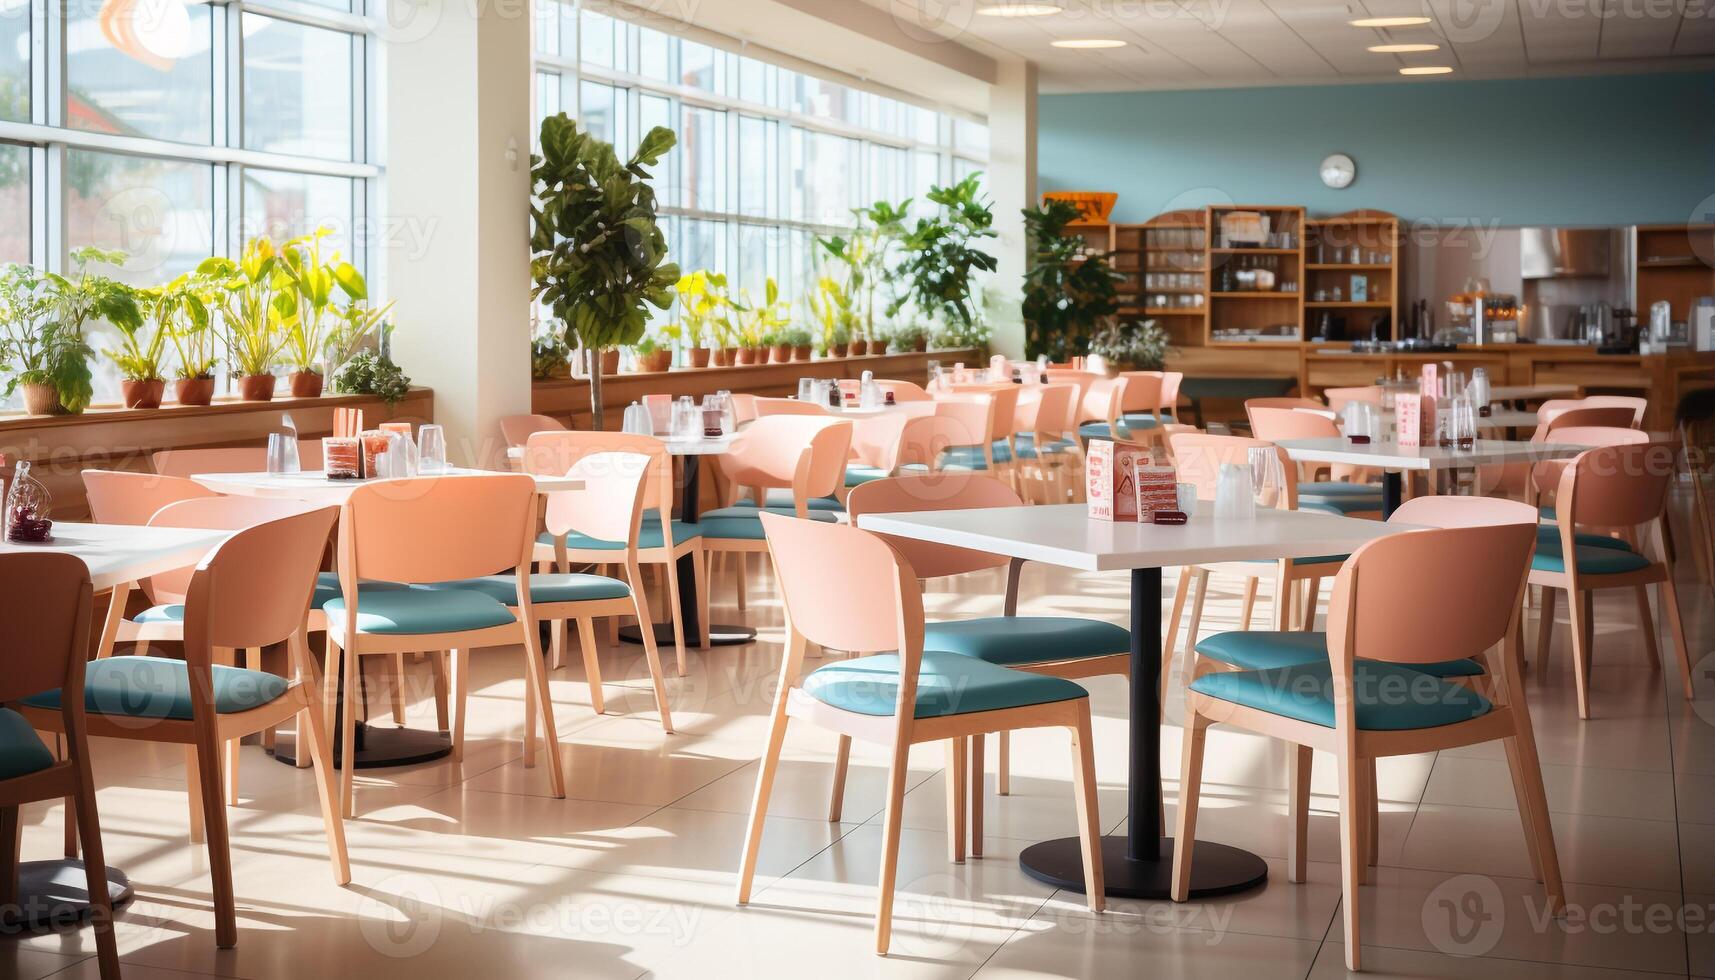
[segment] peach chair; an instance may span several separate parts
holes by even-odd
[[[1574,410],[1555,417],[1544,441],[1586,448],[1636,444],[1650,441],[1650,435],[1636,429],[1606,425],[1579,425],[1561,424],[1562,419],[1578,420],[1590,414],[1588,410]],[[1556,521],[1555,511],[1551,503],[1561,476],[1571,460],[1563,458],[1540,461],[1530,465],[1531,500],[1538,502],[1541,520],[1551,524]]]
[[[184,607],[184,659],[114,656],[89,663],[83,685],[91,735],[186,745],[188,768],[197,775],[190,797],[199,808],[210,861],[217,946],[231,949],[238,939],[227,821],[222,789],[222,744],[278,726],[303,711],[310,720],[300,730],[312,760],[334,879],[341,886],[351,881],[344,831],[336,806],[331,758],[318,688],[319,672],[308,651],[306,622],[318,566],[339,511],[328,506],[273,520],[236,532],[208,553],[192,574]],[[278,675],[218,665],[215,651],[262,647],[285,641],[298,678],[290,681]],[[24,699],[27,717],[39,728],[51,731],[60,722],[63,697],[58,689]],[[347,713],[347,774],[351,773],[351,713]],[[208,501],[190,501],[176,507],[203,505]]]
[[[348,438],[357,436],[365,429],[363,409],[355,408],[335,408],[332,427],[332,435],[336,437]]]
[[[1588,718],[1594,634],[1594,591],[1607,588],[1638,588],[1647,648],[1659,667],[1661,657],[1654,638],[1655,628],[1641,587],[1655,583],[1672,633],[1686,700],[1694,698],[1690,657],[1671,567],[1672,547],[1667,508],[1668,493],[1674,480],[1678,451],[1675,443],[1652,441],[1591,449],[1575,457],[1561,475],[1556,497],[1558,535],[1540,537],[1531,568],[1529,583],[1544,587],[1538,643],[1538,663],[1544,663],[1554,618],[1554,589],[1566,590],[1571,621],[1574,666],[1580,718]],[[1619,530],[1619,539],[1578,532],[1580,527]],[[1640,543],[1649,543],[1654,555],[1646,554]]]
[[[1625,428],[1636,428],[1635,422],[1641,420],[1641,411],[1634,403],[1642,400],[1615,396],[1592,396],[1579,399],[1554,399],[1543,402],[1537,409],[1539,431],[1546,424],[1590,426],[1611,426]],[[1562,420],[1571,412],[1585,413],[1567,420]]]
[[[746,608],[746,554],[768,552],[760,517],[762,512],[787,513],[817,521],[838,521],[838,512],[811,506],[812,500],[834,496],[843,487],[854,423],[830,417],[764,416],[734,438],[727,453],[714,458],[729,485],[748,491],[751,499],[701,514],[698,523],[705,551],[713,557],[728,554],[736,555],[734,582],[738,609]],[[790,490],[790,507],[768,501],[768,490]]]
[[[505,416],[499,421],[503,440],[509,448],[521,448],[527,444],[530,436],[537,432],[565,431],[566,425],[551,416],[535,414]]]
[[[1330,472],[1332,479],[1324,481],[1305,480],[1311,471],[1321,469],[1319,464],[1301,467],[1293,465],[1300,470],[1298,491],[1301,507],[1308,510],[1319,510],[1346,516],[1379,519],[1381,508],[1381,487],[1364,481],[1371,475],[1366,468],[1335,465]],[[1339,438],[1340,432],[1333,419],[1317,410],[1251,405],[1263,399],[1252,399],[1246,403],[1252,436],[1271,442],[1300,439]]]
[[[1087,395],[1085,409],[1086,419],[1094,417],[1098,421],[1085,421],[1077,428],[1081,439],[1114,439],[1140,441],[1150,445],[1155,441],[1151,431],[1160,423],[1157,417],[1161,405],[1163,381],[1161,372],[1132,371],[1119,373],[1107,406],[1106,419],[1089,414],[1099,403],[1092,404]]]
[[[1338,416],[1342,413],[1346,405],[1353,402],[1359,402],[1371,405],[1379,412],[1384,406],[1384,389],[1378,384],[1368,386],[1327,388],[1322,392],[1327,401],[1327,408]]]
[[[930,472],[938,471],[943,453],[950,447],[973,444],[979,437],[953,416],[937,414],[909,414],[910,410],[924,407],[933,412],[939,407],[929,403],[911,403],[907,408],[872,417],[853,420],[852,457],[845,470],[845,492],[869,482],[897,475],[907,468]]]
[[[164,506],[184,500],[215,497],[216,493],[191,480],[180,477],[128,471],[95,470],[83,470],[81,475],[92,520],[101,524],[143,525]]]
[[[93,781],[84,698],[61,699],[55,725],[50,729],[64,734],[65,758],[56,762],[54,754],[40,739],[32,723],[12,708],[0,707],[0,908],[16,905],[22,828],[21,805],[64,798],[73,801],[65,821],[74,825],[85,856],[84,868],[101,978],[115,980],[120,976],[111,903]],[[0,654],[0,706],[51,689],[84,691],[93,593],[87,566],[76,556],[54,553],[0,555],[0,621],[6,622],[7,640]]]
[[[1635,412],[1628,406],[1587,406],[1581,398],[1544,401],[1537,411],[1538,424],[1529,441],[1535,443],[1566,440],[1555,435],[1559,430],[1567,428],[1630,428]],[[1556,483],[1550,482],[1538,485],[1531,478],[1537,467],[1528,463],[1518,463],[1478,467],[1478,482],[1486,494],[1511,497],[1542,505],[1543,493],[1551,493]]]
[[[825,406],[795,399],[757,397],[754,402],[757,417],[761,418],[773,415],[786,415],[826,417],[834,414]]]
[[[1139,399],[1147,398],[1151,387],[1144,385],[1136,392],[1129,392],[1122,413],[1122,422],[1134,441],[1143,436],[1143,441],[1153,444],[1159,442],[1159,427],[1174,421],[1179,389],[1183,380],[1183,372],[1146,371],[1128,373],[1133,376],[1146,376],[1156,379],[1154,404],[1139,404]]]
[[[378,480],[356,488],[341,508],[338,541],[340,596],[326,602],[330,690],[342,682],[345,702],[341,720],[341,813],[354,817],[354,759],[358,661],[362,656],[424,651],[451,651],[452,749],[455,762],[463,759],[472,648],[523,645],[526,698],[535,698],[546,736],[550,790],[557,799],[565,796],[563,767],[538,632],[523,625],[534,622],[531,576],[538,512],[535,480],[527,474],[445,475],[432,480]],[[427,586],[478,578],[513,569],[517,600],[512,607],[479,589],[419,588],[370,592],[358,588],[365,579]],[[333,668],[338,650],[339,682]]]
[[[1635,396],[1601,395],[1588,395],[1583,400],[1584,406],[1590,408],[1607,408],[1614,407],[1631,408],[1634,413],[1631,428],[1641,429],[1648,409],[1648,398]]]
[[[684,676],[688,668],[677,563],[688,556],[697,572],[693,580],[702,631],[697,643],[704,649],[709,645],[707,606],[709,593],[704,566],[704,541],[702,527],[693,521],[673,518],[674,476],[672,460],[660,438],[638,434],[575,431],[537,433],[529,439],[522,461],[524,473],[562,477],[589,455],[609,453],[640,454],[650,459],[636,549],[636,562],[660,568],[667,583],[667,601],[673,631],[678,675]],[[579,511],[577,493],[549,494],[550,508],[557,522],[536,540],[534,559],[551,563],[562,572],[584,563],[629,567],[629,542],[625,536],[607,537],[586,532],[581,528],[593,522],[587,517],[573,518]],[[580,644],[588,661],[592,638],[586,635],[580,622]],[[554,666],[563,662],[564,635],[557,636]],[[652,616],[640,621],[641,632],[653,632]],[[634,594],[643,595],[641,579],[631,579]]]
[[[1087,691],[1068,679],[1006,669],[971,657],[925,650],[923,604],[917,572],[881,538],[856,528],[764,513],[762,519],[778,573],[787,626],[787,642],[741,858],[736,902],[749,903],[772,788],[789,723],[795,719],[851,737],[879,743],[889,750],[888,793],[884,811],[875,932],[876,953],[888,953],[910,749],[916,743],[943,741],[948,746],[947,805],[950,859],[964,861],[963,804],[967,737],[1022,728],[1063,727],[1071,734],[1074,785],[1087,903],[1095,913],[1105,909],[1096,778]],[[801,669],[808,643],[870,655],[831,662],[805,675]]]
[[[933,400],[931,395],[921,386],[909,381],[897,380],[883,380],[877,379],[877,384],[884,394],[892,392],[896,403],[926,402]]]
[[[730,395],[733,404],[736,425],[742,427],[755,420],[757,416],[755,405],[757,396],[751,393],[735,392]]]
[[[1196,650],[1210,573],[1235,574],[1245,581],[1239,629],[1249,630],[1259,583],[1266,574],[1276,580],[1274,621],[1277,630],[1288,631],[1300,620],[1304,630],[1313,629],[1317,596],[1322,579],[1335,575],[1344,554],[1277,561],[1244,561],[1182,567],[1168,624],[1161,665],[1161,692],[1167,691],[1180,624],[1189,596],[1190,620],[1187,635],[1187,649]],[[1221,465],[1231,463],[1248,468],[1251,449],[1270,449],[1278,454],[1286,481],[1285,492],[1274,505],[1283,510],[1299,509],[1295,469],[1282,451],[1266,440],[1232,436],[1187,433],[1170,436],[1170,445],[1179,479],[1196,486],[1200,506],[1213,506]],[[1188,676],[1196,658],[1188,655]],[[1306,599],[1299,590],[1307,585],[1310,591]]]
[[[1360,885],[1367,875],[1365,780],[1372,759],[1442,750],[1499,740],[1504,743],[1532,862],[1544,884],[1550,914],[1558,915],[1564,907],[1563,885],[1518,665],[1516,628],[1536,534],[1526,523],[1415,531],[1374,540],[1356,550],[1337,575],[1330,608],[1327,658],[1319,662],[1275,669],[1211,672],[1196,679],[1188,688],[1177,839],[1195,839],[1207,729],[1216,722],[1281,739],[1299,749],[1320,749],[1336,756],[1338,767],[1345,958],[1348,970],[1361,971]],[[1510,647],[1493,676],[1490,696],[1419,672],[1414,666],[1477,655],[1502,642]],[[1179,849],[1174,858],[1172,898],[1183,903],[1189,896],[1192,849]],[[1303,823],[1296,828],[1288,865],[1289,880],[1304,880]],[[1293,795],[1308,796],[1308,780],[1302,778]],[[1417,587],[1425,578],[1440,583],[1434,591]]]
[[[1002,615],[926,623],[924,637],[926,647],[1025,672],[1072,679],[1111,675],[1129,677],[1131,638],[1127,629],[1107,621],[1075,617],[1017,616],[1017,607],[1024,560],[912,539],[880,535],[922,580],[1003,567],[1007,569]],[[1022,506],[1021,496],[1001,482],[979,474],[953,473],[936,476],[911,476],[873,482],[854,490],[850,501],[853,520],[866,513],[904,513]],[[971,852],[980,856],[983,850],[984,734],[972,735],[968,758],[973,776],[970,797]],[[829,821],[839,821],[849,750],[849,737],[841,736]],[[999,732],[997,786],[1000,795],[1010,794],[1010,732]]]
[[[1019,386],[1007,384],[983,392],[950,396],[939,400],[937,413],[952,418],[971,431],[982,433],[979,443],[949,447],[943,454],[940,467],[989,472],[1016,486],[1017,480],[1017,457],[1014,437],[1018,401],[1020,397]]]
[[[155,472],[160,475],[186,478],[203,473],[244,473],[265,471],[267,467],[267,451],[264,445],[251,447],[230,447],[198,449],[157,450],[151,457]]]
[[[1018,459],[1018,488],[1033,503],[1064,503],[1070,499],[1069,471],[1076,440],[1066,437],[1065,420],[1077,386],[1052,383],[1026,386],[1021,390],[1015,414],[1014,448]]]

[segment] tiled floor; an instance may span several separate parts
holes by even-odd
[[[204,852],[187,844],[183,757],[176,749],[98,742],[101,817],[109,862],[130,872],[139,896],[121,915],[120,948],[128,977],[523,977],[1158,977],[1321,978],[1344,974],[1332,761],[1319,756],[1314,784],[1310,882],[1286,883],[1285,750],[1265,739],[1218,728],[1211,734],[1200,837],[1247,847],[1272,862],[1266,888],[1227,900],[1188,904],[1117,902],[1104,917],[1021,874],[1015,856],[1028,842],[1075,833],[1065,734],[1029,732],[1014,739],[1012,796],[998,797],[989,773],[987,855],[956,866],[946,859],[940,747],[913,752],[892,956],[874,957],[871,936],[885,770],[881,753],[858,745],[842,824],[825,821],[833,736],[801,725],[791,731],[771,810],[753,905],[734,907],[734,877],[780,652],[780,609],[758,597],[747,614],[762,642],[693,656],[691,676],[671,682],[678,735],[659,731],[637,647],[606,649],[608,715],[592,715],[580,668],[553,676],[571,799],[551,799],[543,770],[522,767],[519,663],[515,650],[478,654],[466,761],[358,774],[360,818],[348,824],[353,884],[332,885],[313,788],[305,774],[269,761],[257,746],[243,749],[242,805],[230,811],[241,930],[236,950],[214,948]],[[1533,669],[1527,683],[1572,916],[1545,921],[1498,746],[1386,761],[1381,768],[1381,867],[1361,898],[1367,968],[1378,974],[1414,977],[1589,978],[1715,975],[1715,605],[1687,570],[1681,589],[1702,701],[1683,702],[1676,673],[1648,667],[1631,595],[1600,598],[1593,720],[1576,719],[1564,618],[1547,669]],[[1031,568],[1024,610],[1123,618],[1128,578]],[[1092,682],[1103,827],[1123,826],[1126,727],[1122,681]],[[0,938],[0,977],[96,976],[87,932]],[[931,612],[951,616],[996,613],[997,576],[931,583]],[[25,859],[54,856],[61,840],[60,808],[33,805],[25,810]],[[1171,820],[1180,754],[1176,681],[1161,751]],[[1204,631],[1233,628],[1239,605],[1234,583],[1217,580]],[[426,696],[412,706],[414,724],[433,723]],[[724,620],[737,617],[725,585],[716,596]],[[751,585],[760,598],[769,581],[753,569]]]

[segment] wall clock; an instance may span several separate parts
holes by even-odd
[[[1351,157],[1342,153],[1334,153],[1323,160],[1319,168],[1319,173],[1325,185],[1334,189],[1344,189],[1354,181],[1356,172],[1355,163]]]

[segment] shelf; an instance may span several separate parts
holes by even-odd
[[[1307,263],[1304,267],[1308,270],[1332,271],[1351,270],[1390,270],[1395,267],[1390,263],[1363,263],[1359,264],[1337,263]]]
[[[1247,247],[1227,247],[1225,248],[1211,248],[1206,251],[1215,254],[1242,254],[1265,255],[1299,255],[1301,250],[1297,248],[1269,248]]]
[[[1306,307],[1328,308],[1376,308],[1385,309],[1392,308],[1393,303],[1389,301],[1306,301]]]
[[[1664,269],[1693,269],[1708,271],[1712,268],[1696,256],[1684,256],[1682,257],[1672,257],[1648,258],[1642,259],[1637,263],[1640,270]]]
[[[1141,308],[1144,314],[1152,316],[1203,316],[1206,311],[1205,307],[1189,308],[1147,308]]]
[[[1208,294],[1212,299],[1283,300],[1297,301],[1303,294],[1299,292],[1273,291],[1237,291],[1225,292],[1213,291]]]

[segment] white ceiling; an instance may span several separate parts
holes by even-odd
[[[1009,18],[976,15],[976,6],[1018,0],[864,0],[871,6],[888,10],[904,30],[929,31],[995,57],[1017,56],[1038,63],[1043,92],[1064,92],[1392,81],[1433,84],[1436,78],[1491,78],[1706,68],[1715,65],[1715,3],[1710,0],[1096,0],[1063,0],[1064,11],[1047,17]],[[1382,30],[1353,28],[1346,22],[1357,17],[1424,15],[1436,18],[1430,25]],[[1051,47],[1053,39],[1123,38],[1128,46],[1109,50],[1074,50]],[[1412,54],[1377,54],[1365,50],[1370,44],[1436,42],[1442,50]],[[1399,67],[1448,64],[1453,75],[1407,79],[1398,74]]]

